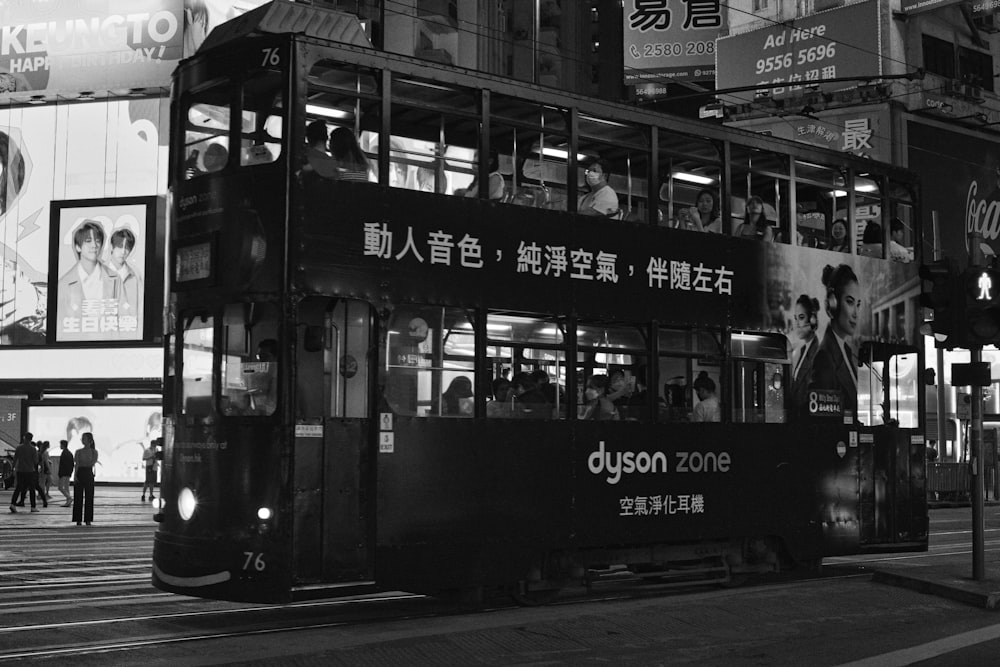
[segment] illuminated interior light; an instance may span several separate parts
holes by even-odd
[[[715,183],[715,180],[701,175],[684,172],[676,172],[671,175],[677,180],[688,182],[701,185],[710,185]]]
[[[348,119],[353,117],[353,112],[344,111],[339,109],[333,108],[310,104],[306,104],[306,110],[308,114],[317,115],[340,120]]]
[[[179,516],[185,521],[190,520],[198,504],[193,492],[190,488],[184,487],[178,495],[177,502]]]
[[[855,186],[855,191],[860,192],[873,192],[878,190],[878,186],[874,184],[859,184]]]
[[[834,190],[830,192],[830,196],[835,197],[845,197],[847,196],[847,192],[843,190]]]
[[[257,516],[261,521],[266,521],[272,518],[273,514],[272,510],[267,507],[260,507],[257,511]]]

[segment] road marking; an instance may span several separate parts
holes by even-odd
[[[913,647],[866,658],[858,661],[843,664],[837,667],[901,667],[944,655],[977,644],[1000,638],[1000,624],[956,635]]]

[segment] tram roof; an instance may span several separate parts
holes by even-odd
[[[272,34],[293,33],[346,44],[371,48],[371,44],[359,20],[355,15],[328,9],[322,9],[285,0],[275,0],[216,27],[205,39],[198,51],[205,51],[256,33],[267,33]]]

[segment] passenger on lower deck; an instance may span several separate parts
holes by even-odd
[[[607,375],[601,374],[594,374],[587,380],[584,396],[587,402],[578,409],[578,420],[619,420],[618,410],[607,394],[610,382]]]
[[[527,372],[519,372],[511,381],[511,390],[513,394],[513,416],[518,418],[537,419],[552,419],[552,405],[546,400],[544,395],[538,388],[536,383]]]
[[[693,414],[693,421],[698,422],[721,422],[721,414],[719,400],[716,394],[716,386],[714,381],[710,378],[706,372],[702,371],[694,381],[693,386],[699,399],[699,403],[694,407]]]

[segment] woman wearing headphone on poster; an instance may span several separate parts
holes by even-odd
[[[817,389],[840,390],[845,414],[849,411],[853,414],[857,412],[857,357],[853,346],[859,320],[862,301],[860,285],[853,268],[845,263],[835,267],[828,265],[824,267],[822,277],[823,284],[826,288],[826,311],[830,319],[813,364],[813,379],[809,388]]]

